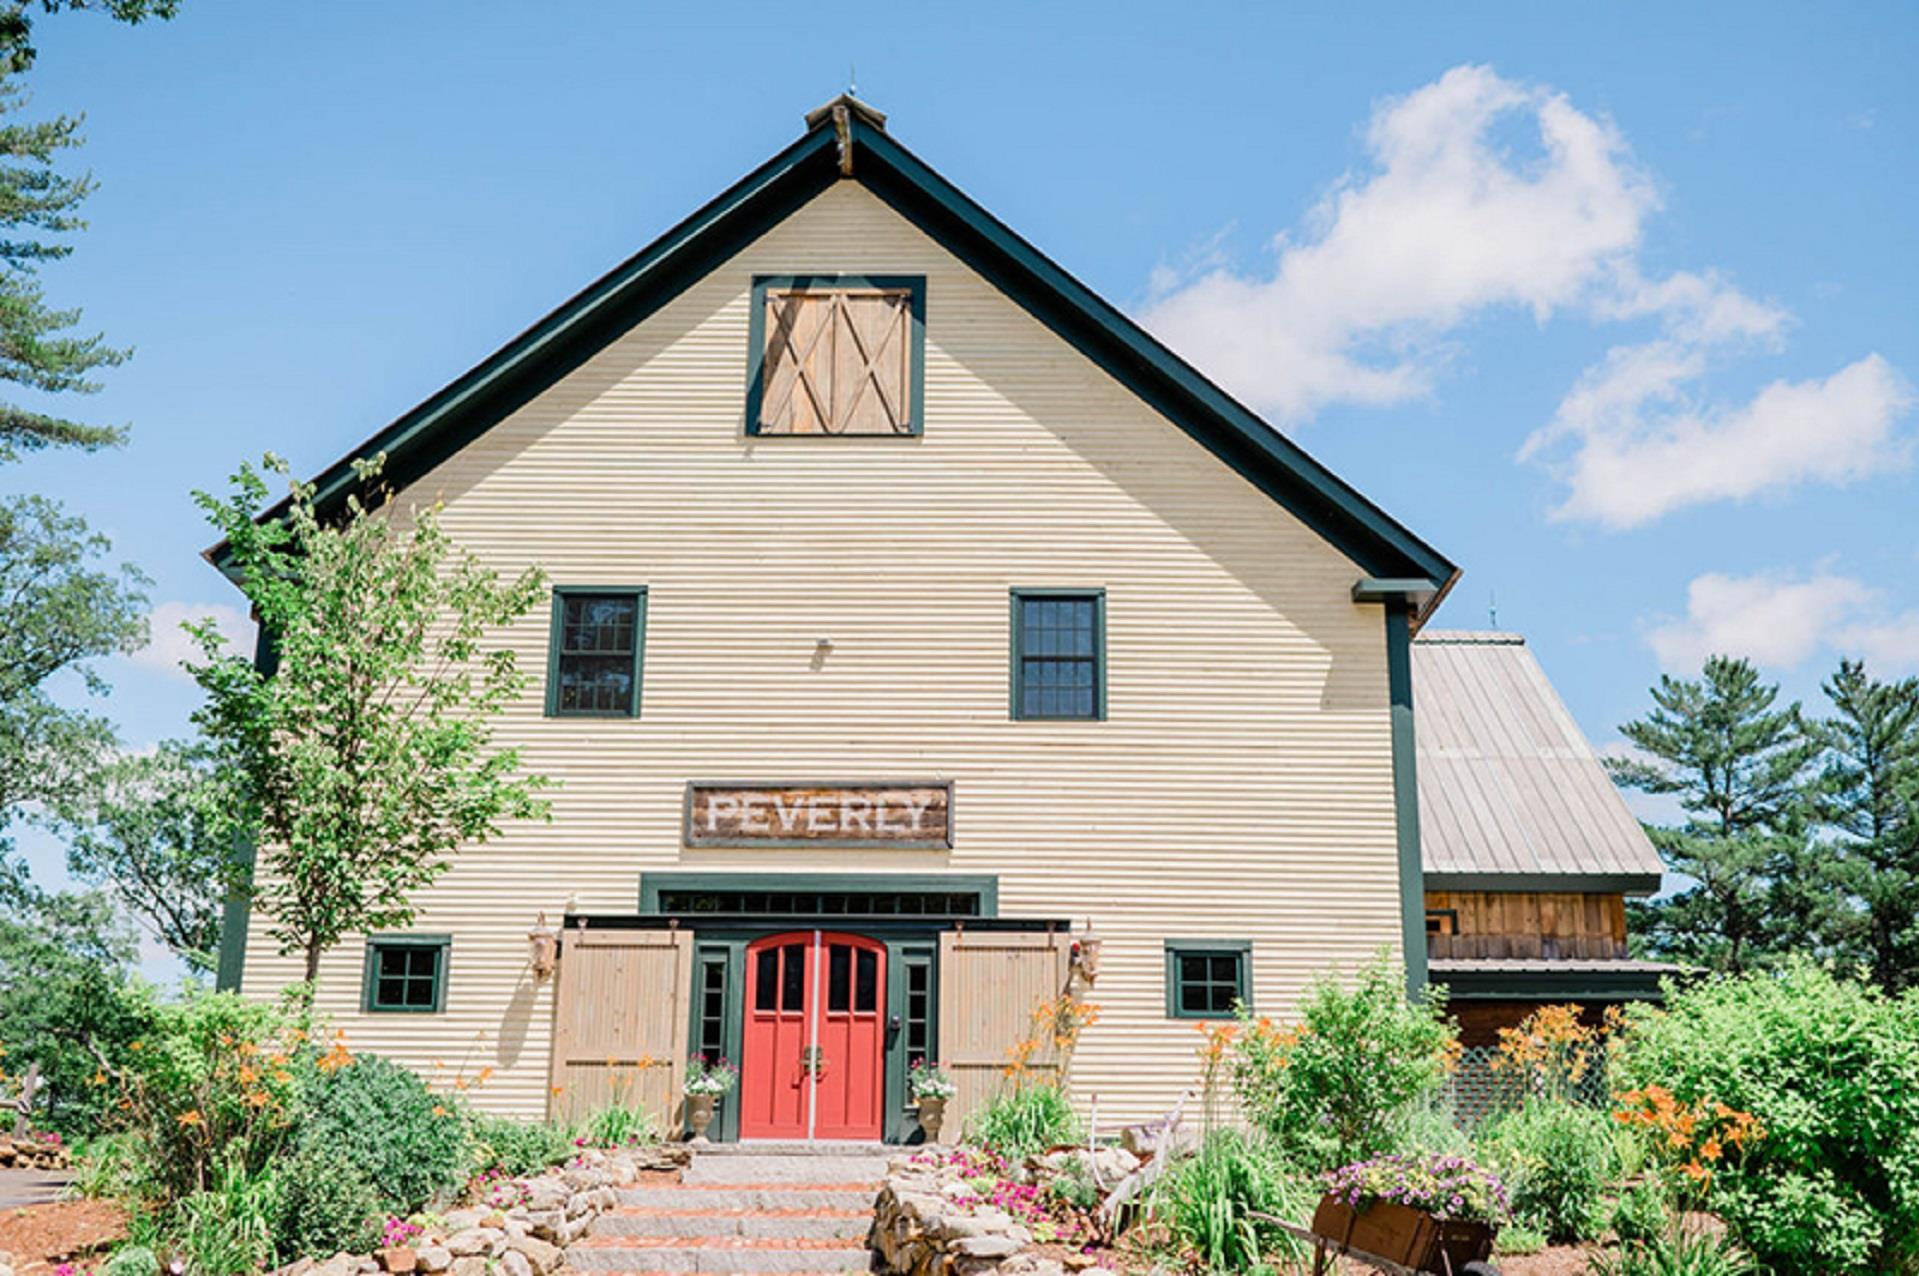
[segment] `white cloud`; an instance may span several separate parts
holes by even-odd
[[[1823,379],[1772,382],[1744,405],[1730,407],[1693,404],[1684,387],[1704,371],[1705,350],[1680,339],[1615,348],[1604,363],[1588,372],[1563,402],[1553,423],[1534,434],[1521,451],[1522,459],[1539,455],[1563,438],[1571,440],[1572,458],[1560,468],[1570,490],[1554,517],[1593,521],[1615,529],[1642,525],[1678,508],[1713,500],[1740,499],[1813,481],[1841,483],[1907,464],[1911,448],[1894,427],[1914,403],[1910,386],[1886,360],[1874,353]]]
[[[1520,458],[1545,462],[1568,487],[1556,516],[1629,528],[1691,503],[1747,497],[1809,481],[1842,483],[1905,459],[1895,428],[1914,401],[1904,381],[1885,359],[1870,354],[1822,379],[1772,383],[1743,405],[1712,402],[1698,385],[1728,355],[1777,349],[1792,319],[1782,307],[1749,296],[1710,269],[1651,276],[1639,261],[1643,227],[1660,205],[1657,191],[1616,128],[1549,88],[1506,80],[1484,66],[1460,66],[1405,97],[1380,103],[1365,133],[1368,171],[1343,178],[1310,215],[1302,236],[1276,235],[1270,271],[1239,272],[1224,263],[1216,241],[1204,246],[1186,271],[1156,270],[1142,320],[1165,340],[1281,423],[1300,423],[1331,402],[1384,406],[1427,395],[1459,346],[1458,330],[1485,311],[1522,308],[1542,323],[1567,310],[1602,323],[1656,323],[1655,339],[1617,346],[1576,382],[1551,421],[1526,440]]]
[[[1888,618],[1870,614],[1883,601],[1880,593],[1856,578],[1823,572],[1802,579],[1785,573],[1761,573],[1745,576],[1706,572],[1688,584],[1686,617],[1665,619],[1646,628],[1645,639],[1666,671],[1679,674],[1695,673],[1709,655],[1741,656],[1773,669],[1795,669],[1817,653],[1864,657],[1875,676],[1890,676],[1919,667],[1919,610]]]
[[[149,615],[149,642],[128,658],[135,664],[181,678],[189,678],[182,662],[202,659],[196,641],[182,628],[184,622],[210,619],[226,638],[231,649],[246,655],[251,652],[255,627],[246,613],[230,604],[169,601],[157,605]]]
[[[1367,131],[1367,148],[1378,169],[1370,178],[1343,180],[1309,218],[1319,233],[1307,243],[1276,237],[1277,261],[1270,278],[1252,278],[1217,266],[1169,290],[1165,275],[1142,317],[1167,343],[1200,361],[1232,388],[1285,422],[1301,420],[1331,401],[1387,405],[1426,393],[1448,352],[1445,334],[1477,311],[1497,305],[1524,306],[1541,320],[1584,296],[1637,244],[1643,219],[1657,204],[1657,196],[1610,124],[1581,113],[1562,95],[1502,79],[1487,67],[1461,66],[1406,97],[1380,104]],[[1515,159],[1494,135],[1513,120],[1527,125],[1541,153],[1534,162]]]

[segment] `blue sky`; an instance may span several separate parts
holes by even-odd
[[[0,484],[52,493],[82,512],[153,577],[160,628],[235,597],[197,555],[209,537],[188,496],[268,448],[315,472],[798,135],[802,113],[856,80],[896,136],[1089,284],[1154,328],[1466,569],[1438,624],[1482,628],[1496,597],[1499,625],[1524,631],[1594,742],[1610,743],[1662,668],[1684,671],[1709,647],[1746,651],[1808,700],[1841,651],[1864,652],[1884,674],[1919,668],[1913,382],[1918,377],[1919,11],[1896,5],[1430,6],[843,4],[805,15],[789,6],[187,0],[173,23],[126,28],[86,13],[42,19],[35,109],[87,113],[92,226],[47,286],[136,356],[73,413],[132,425],[132,443],[110,456],[38,457],[0,471]],[[181,733],[195,693],[166,667],[171,641],[140,659],[107,662],[111,710],[134,745]],[[35,862],[54,881],[54,848],[34,841]]]

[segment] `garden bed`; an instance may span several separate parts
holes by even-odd
[[[125,1236],[125,1214],[116,1203],[98,1200],[72,1200],[17,1207],[0,1212],[0,1276],[37,1276],[71,1260],[83,1258],[104,1250]]]

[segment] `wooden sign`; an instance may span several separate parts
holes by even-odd
[[[689,847],[924,849],[951,849],[951,782],[908,781],[851,783],[779,783],[767,784],[696,782],[688,785],[685,812],[685,841]]]

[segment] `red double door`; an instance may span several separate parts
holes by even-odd
[[[886,953],[883,945],[865,937],[822,931],[807,931],[768,936],[747,946],[746,1005],[740,1083],[740,1138],[878,1139],[882,1136]]]

